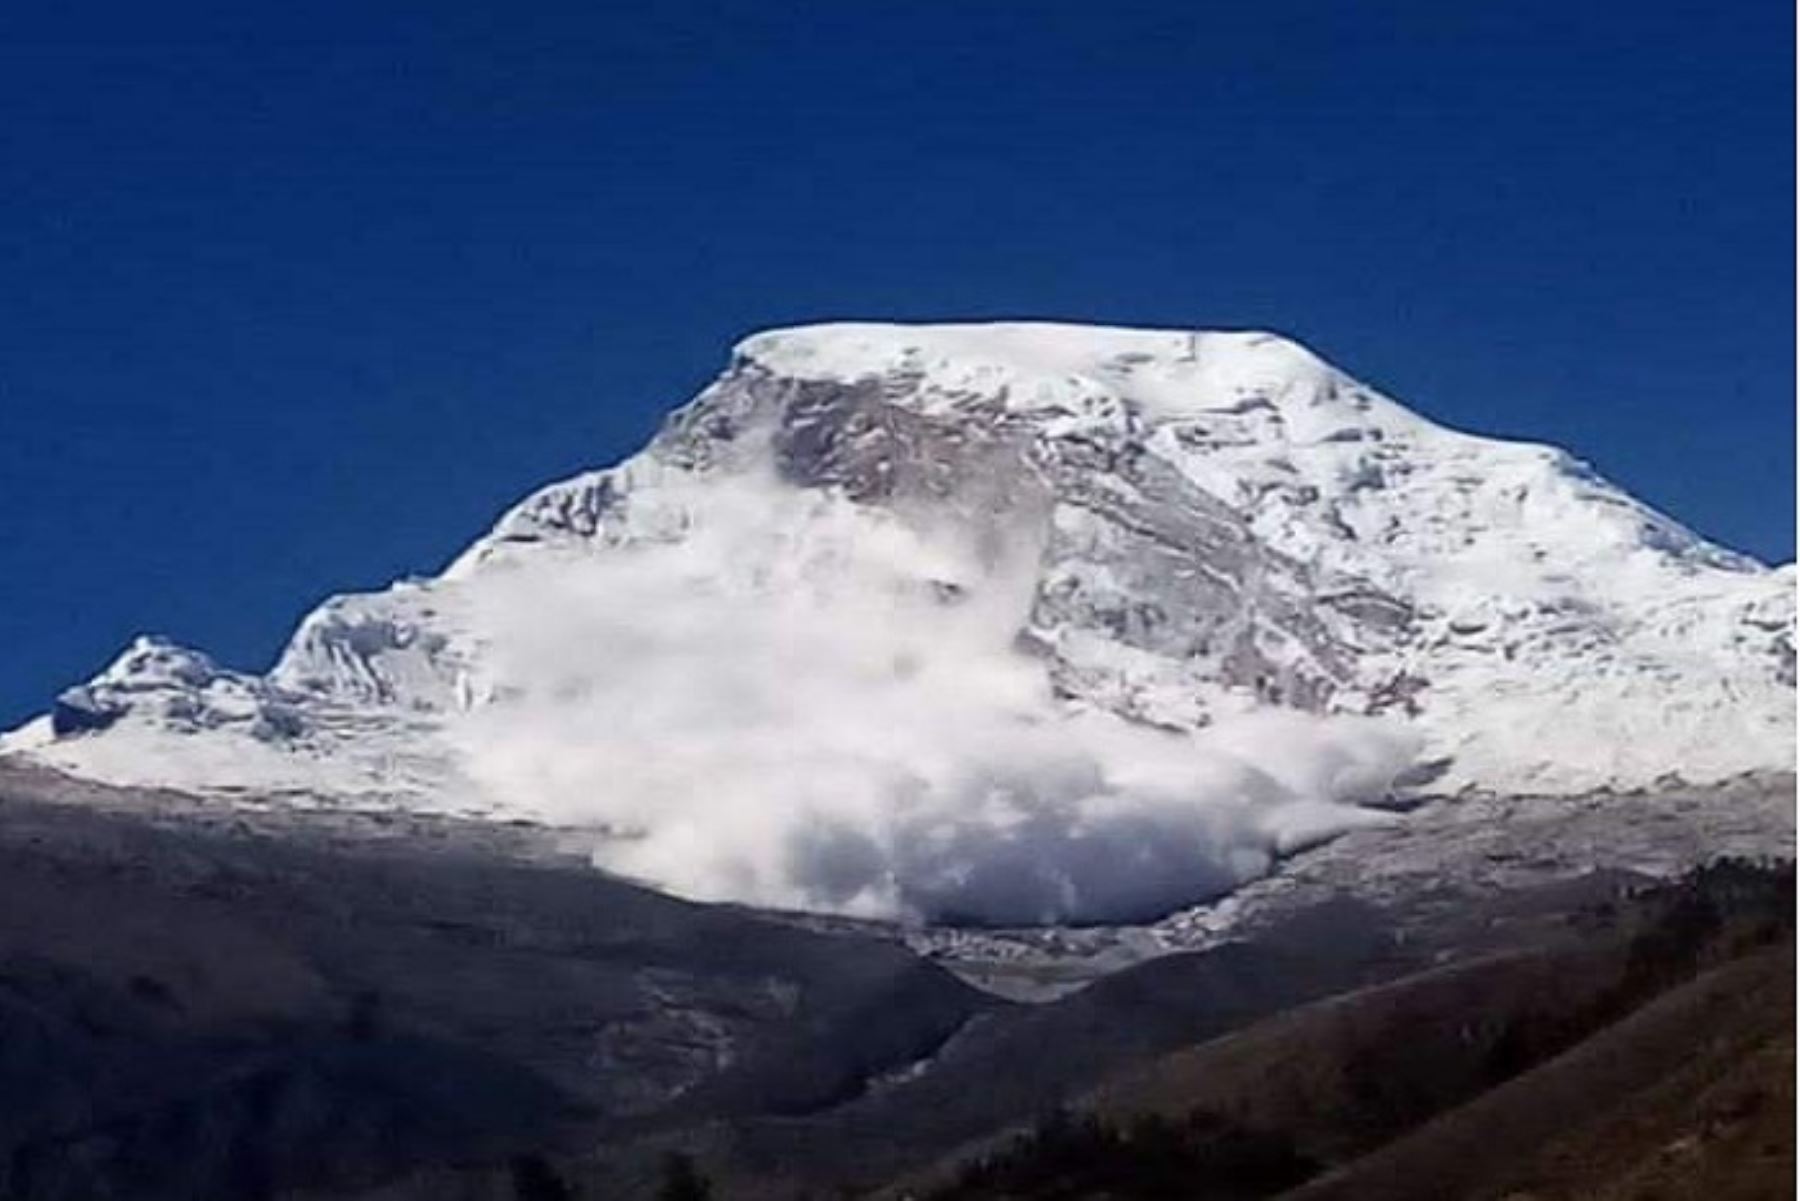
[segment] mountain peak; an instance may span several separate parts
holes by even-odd
[[[893,324],[842,322],[768,330],[738,342],[735,359],[791,379],[851,381],[876,378],[917,381],[916,398],[1005,394],[1010,407],[1027,411],[1077,405],[1098,395],[1123,396],[1150,422],[1192,416],[1247,398],[1299,398],[1312,405],[1328,401],[1340,389],[1356,385],[1300,344],[1269,332],[1127,328],[1044,322]]]
[[[1458,434],[1419,417],[1284,338],[1260,332],[1143,330],[1022,322],[955,325],[830,324],[768,331],[742,340],[726,369],[635,457],[534,491],[436,578],[329,600],[306,618],[267,677],[232,673],[169,643],[138,643],[110,670],[59,698],[50,726],[0,747],[98,778],[206,789],[293,790],[629,831],[599,854],[607,864],[696,896],[874,913],[978,912],[990,918],[1118,914],[1233,886],[1291,847],[1361,822],[1397,777],[1433,790],[1566,795],[1791,767],[1794,747],[1793,578],[1717,547],[1626,494],[1558,448]],[[1092,849],[1109,840],[1157,867],[1121,894]]]
[[[829,370],[866,371],[889,361],[948,359],[1008,361],[1023,368],[1048,370],[1080,363],[1098,363],[1116,359],[1195,361],[1203,355],[1261,354],[1324,367],[1322,360],[1297,342],[1266,330],[1129,327],[1033,320],[906,323],[835,321],[772,328],[747,335],[733,346],[735,355],[792,370],[805,363],[830,363]]]

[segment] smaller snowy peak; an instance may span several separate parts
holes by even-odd
[[[287,698],[262,678],[219,668],[207,655],[158,636],[138,636],[108,667],[87,683],[66,690],[55,698],[50,715],[51,731],[58,737],[103,731],[127,715],[172,729],[189,732],[226,727],[240,727],[265,740],[297,735],[301,719]]]
[[[434,694],[419,687],[423,700],[396,689],[382,694],[370,679],[404,680],[380,645],[381,622],[333,624],[360,601],[377,609],[388,594],[338,598],[313,615],[275,672],[261,676],[225,669],[200,652],[157,636],[139,636],[96,678],[57,694],[48,713],[0,737],[0,756],[19,754],[75,776],[125,785],[152,785],[212,796],[252,796],[306,806],[352,804],[422,806],[442,811],[464,811],[480,805],[464,788],[429,702]],[[320,661],[338,667],[338,674],[322,679],[317,672]],[[401,638],[400,663],[420,639]],[[310,656],[322,647],[331,649],[317,660]],[[401,689],[418,688],[406,678]]]
[[[201,687],[219,678],[221,671],[209,656],[198,650],[183,646],[161,635],[140,635],[134,639],[119,656],[91,681],[96,686],[116,686],[122,688],[149,688],[173,684]]]

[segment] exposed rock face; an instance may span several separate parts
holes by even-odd
[[[45,730],[10,736],[7,746],[90,775],[212,784],[174,767],[169,734],[246,736],[263,750],[231,756],[253,784],[409,796],[455,775],[440,739],[446,716],[497,703],[534,685],[494,671],[492,637],[477,615],[485,589],[521,565],[681,542],[707,521],[721,481],[754,477],[923,527],[955,530],[978,564],[1026,564],[1031,580],[1016,639],[1043,662],[1062,697],[1155,725],[1187,730],[1259,705],[1397,717],[1422,732],[1426,761],[1446,765],[1438,788],[1555,793],[1641,785],[1672,774],[1697,782],[1793,765],[1793,575],[1717,547],[1617,490],[1559,449],[1473,437],[1437,427],[1273,335],[1002,326],[827,326],[761,334],[740,344],[727,370],[632,460],[547,487],[525,499],[438,578],[329,601],[306,619],[266,678],[222,672],[193,652],[142,642],[91,684],[63,695]],[[950,604],[985,586],[979,571],[927,573],[917,582]]]

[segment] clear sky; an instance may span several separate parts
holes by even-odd
[[[165,632],[241,667],[265,667],[297,618],[324,595],[436,569],[512,500],[540,482],[622,456],[723,364],[728,343],[753,328],[821,319],[1052,318],[1126,324],[1277,328],[1441,422],[1557,443],[1713,538],[1768,559],[1791,559],[1794,545],[1793,12],[1790,0],[1389,2],[1151,0],[891,2],[262,4],[241,0],[204,9],[173,3],[8,5],[0,21],[0,724],[33,713],[141,631]]]

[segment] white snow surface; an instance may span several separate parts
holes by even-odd
[[[1564,795],[1794,766],[1794,568],[1772,569],[1707,542],[1555,448],[1469,436],[1434,425],[1281,338],[1264,333],[1152,331],[1021,323],[926,326],[843,324],[764,332],[740,342],[726,371],[635,457],[533,492],[437,577],[331,599],[306,618],[267,675],[223,671],[200,653],[146,638],[0,747],[89,778],[328,805],[375,804],[543,820],[589,831],[600,863],[690,896],[856,913],[1013,921],[1124,920],[1217,894],[1264,873],[1279,854],[1371,820],[1395,790]]]

